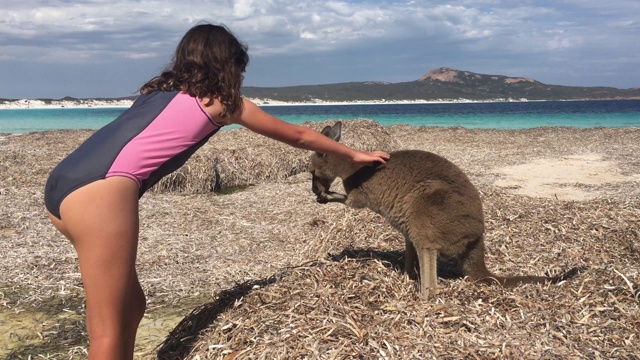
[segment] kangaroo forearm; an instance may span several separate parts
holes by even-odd
[[[347,199],[347,195],[342,194],[328,191],[330,192],[324,192],[320,193],[317,197],[317,202],[322,204],[331,202],[346,203]]]

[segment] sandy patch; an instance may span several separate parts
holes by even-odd
[[[612,183],[632,181],[640,181],[640,174],[635,174],[630,176],[619,173],[619,167],[616,162],[606,161],[598,154],[585,154],[583,155],[575,155],[558,158],[536,160],[529,163],[500,168],[497,173],[503,177],[496,181],[495,185],[508,188],[515,193],[535,197],[556,198],[562,200],[587,200],[595,198],[601,195],[601,190],[593,189],[587,187]]]

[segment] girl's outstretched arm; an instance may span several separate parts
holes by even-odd
[[[251,101],[243,98],[243,105],[241,113],[234,116],[232,122],[239,124],[254,132],[285,143],[295,147],[325,153],[330,153],[351,159],[353,162],[370,165],[376,162],[384,163],[389,159],[390,155],[383,151],[365,152],[352,149],[333,140],[312,129],[297,125],[288,123],[266,113]]]

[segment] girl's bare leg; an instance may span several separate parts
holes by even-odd
[[[135,266],[137,251],[139,226],[138,209],[138,186],[133,180],[123,177],[113,177],[89,184],[75,191],[64,200],[61,207],[62,221],[51,216],[53,224],[71,240],[77,252],[83,284],[86,296],[87,316],[86,320],[89,337],[89,359],[132,359],[137,328],[145,310],[145,297],[137,277]]]

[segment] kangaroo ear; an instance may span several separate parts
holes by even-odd
[[[332,139],[332,140],[339,141],[341,137],[341,130],[342,124],[339,120],[337,123],[332,126],[327,126],[320,132],[324,135]]]
[[[337,121],[332,128],[334,136],[333,137],[334,140],[336,141],[340,141],[341,137],[342,127],[342,123],[341,121]]]
[[[321,134],[326,136],[328,137],[332,137],[330,136],[332,128],[331,126],[326,126],[322,129]]]
[[[339,120],[337,123],[332,126],[328,126],[323,129],[322,134],[332,139],[332,140],[339,141],[341,137],[341,130],[342,124]]]

